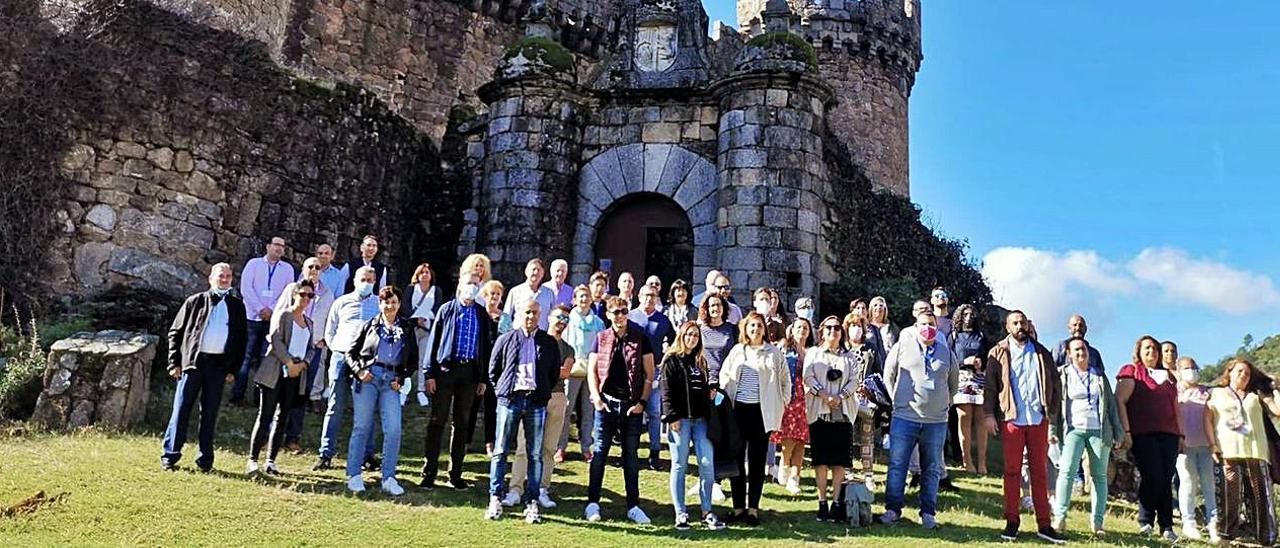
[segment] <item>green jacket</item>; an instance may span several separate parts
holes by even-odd
[[[1093,385],[1091,389],[1097,391],[1101,395],[1099,399],[1100,405],[1101,439],[1106,443],[1113,445],[1123,440],[1124,432],[1120,417],[1118,404],[1108,378],[1105,374],[1098,374],[1094,374],[1090,378]],[[1074,364],[1068,364],[1058,369],[1061,391],[1061,412],[1055,415],[1050,425],[1050,435],[1057,438],[1061,444],[1066,432],[1071,429],[1071,400],[1067,396],[1069,377],[1076,374]]]

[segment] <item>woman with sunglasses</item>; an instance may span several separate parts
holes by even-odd
[[[733,403],[733,413],[743,439],[744,451],[736,456],[739,474],[731,479],[734,512],[733,519],[754,527],[760,525],[759,506],[765,475],[765,464],[769,433],[780,429],[784,407],[791,399],[791,379],[780,349],[765,340],[766,323],[762,314],[752,311],[743,318],[739,344],[728,353],[719,374],[719,385]]]
[[[817,517],[819,521],[842,521],[845,513],[839,494],[847,468],[851,466],[852,440],[852,423],[857,416],[856,392],[859,386],[855,362],[846,350],[844,328],[836,316],[829,316],[820,323],[819,344],[806,354],[803,374],[805,389],[806,413],[809,423],[813,465],[816,473],[819,503]],[[835,505],[828,506],[828,485],[835,497]]]
[[[685,481],[690,445],[693,445],[698,466],[700,507],[703,522],[709,530],[723,529],[724,525],[712,511],[713,491],[715,480],[714,448],[708,437],[708,419],[711,413],[711,400],[715,393],[712,389],[707,363],[702,351],[701,332],[697,323],[686,322],[678,328],[675,340],[662,361],[660,386],[662,422],[669,425],[668,442],[671,453],[670,491],[676,516],[675,525],[676,530],[688,530],[690,526],[685,500]]]
[[[247,475],[259,472],[258,462],[263,446],[267,445],[268,433],[271,432],[266,472],[270,474],[279,474],[275,461],[283,442],[288,411],[306,397],[306,387],[301,378],[307,367],[309,354],[312,350],[312,322],[304,313],[316,296],[315,286],[309,279],[303,279],[293,285],[290,308],[273,314],[272,318],[268,349],[254,377],[259,389],[259,403],[257,416],[251,439],[250,456],[246,468]]]

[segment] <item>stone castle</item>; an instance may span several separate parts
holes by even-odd
[[[394,241],[402,221],[421,222],[397,207],[409,195],[423,209],[447,205],[458,221],[447,247],[458,255],[475,251],[490,255],[498,278],[516,280],[530,256],[569,258],[577,281],[593,270],[632,271],[697,281],[716,266],[731,275],[740,294],[760,285],[780,288],[787,299],[816,294],[836,271],[823,235],[829,207],[845,190],[828,177],[829,154],[846,154],[878,187],[908,196],[908,99],[921,61],[919,0],[737,0],[738,31],[722,25],[708,33],[708,18],[699,0],[187,0],[200,9],[200,25],[262,43],[271,63],[310,80],[337,83],[344,91],[344,113],[381,113],[379,120],[348,123],[341,117],[298,131],[313,140],[280,153],[282,136],[249,135],[260,144],[228,154],[225,140],[236,128],[199,128],[86,132],[61,160],[64,175],[79,182],[59,220],[66,226],[64,280],[79,291],[103,283],[175,283],[185,289],[198,288],[209,264],[225,259],[239,264],[257,252],[266,233],[285,233],[300,257],[316,241],[337,241],[345,253],[362,232],[380,230]],[[396,215],[351,228],[325,214],[322,221],[299,215],[296,203],[318,216],[343,204],[331,187],[372,189],[377,206]],[[384,136],[415,131],[429,150],[455,151],[437,165],[407,170],[417,146],[390,146]],[[422,180],[452,174],[459,202],[423,191]],[[287,114],[271,111],[277,124],[309,124],[305,96]],[[342,134],[353,129],[380,136],[366,148],[344,148]],[[394,244],[387,250],[403,276],[415,259],[407,247]],[[198,78],[206,66],[175,57],[176,74]],[[327,168],[333,154],[350,154],[355,165]]]

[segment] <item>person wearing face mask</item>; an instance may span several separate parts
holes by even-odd
[[[1159,340],[1145,334],[1135,343],[1132,363],[1121,368],[1117,374],[1116,396],[1125,430],[1125,445],[1130,447],[1134,462],[1140,475],[1138,520],[1142,534],[1152,534],[1159,526],[1159,533],[1166,541],[1173,542],[1179,539],[1173,529],[1173,509],[1172,480],[1176,473],[1176,457],[1183,442],[1177,401],[1178,393],[1175,375],[1162,366]]]
[[[1200,368],[1192,357],[1184,356],[1177,359],[1176,365],[1179,376],[1178,389],[1178,402],[1180,423],[1184,437],[1183,449],[1175,464],[1179,480],[1178,503],[1182,518],[1183,536],[1197,541],[1202,538],[1196,519],[1197,495],[1203,496],[1205,513],[1210,539],[1215,545],[1219,540],[1217,527],[1218,509],[1216,504],[1214,462],[1209,440],[1211,435],[1205,417],[1211,389],[1200,384]]]
[[[890,444],[890,461],[886,480],[885,503],[886,512],[879,519],[886,524],[898,521],[905,503],[905,487],[908,464],[913,450],[919,449],[921,480],[919,499],[922,526],[927,529],[937,529],[937,494],[943,468],[942,453],[947,424],[947,411],[958,386],[958,365],[953,353],[939,334],[932,311],[925,309],[920,312],[913,327],[904,330],[896,345],[890,350],[884,368],[886,385],[892,397],[893,409],[889,430]]]
[[[795,303],[794,308],[797,316],[806,320],[812,324],[816,322],[814,315],[815,315],[815,305],[813,299],[810,297],[800,297]]]
[[[331,351],[328,372],[327,386],[328,402],[323,424],[318,459],[312,470],[324,470],[332,467],[331,460],[336,450],[336,440],[340,432],[346,406],[351,396],[352,379],[349,372],[347,351],[358,336],[363,325],[378,314],[378,299],[374,291],[376,272],[372,267],[360,267],[354,274],[354,282],[352,291],[338,298],[330,308],[326,323],[324,341]],[[374,436],[369,436],[364,459],[367,468],[373,469],[378,467],[374,454]]]
[[[212,469],[214,458],[214,433],[224,385],[234,380],[233,371],[243,356],[246,344],[245,305],[239,297],[229,293],[234,276],[231,265],[219,262],[211,268],[209,279],[210,289],[187,297],[179,309],[168,332],[167,372],[177,382],[171,416],[163,436],[161,464],[165,470],[174,470],[181,457],[186,438],[190,415],[196,403],[200,402],[197,467],[206,473]]]
[[[1060,533],[1064,532],[1072,491],[1072,485],[1083,455],[1088,454],[1089,475],[1092,486],[1091,515],[1091,530],[1095,536],[1102,536],[1108,490],[1107,470],[1113,445],[1117,450],[1123,450],[1123,430],[1120,420],[1118,407],[1108,379],[1104,372],[1091,367],[1087,343],[1081,337],[1068,340],[1068,350],[1072,363],[1059,368],[1059,382],[1062,387],[1062,406],[1050,427],[1050,444],[1060,445],[1065,465],[1056,476],[1056,495],[1053,505],[1053,528]]]
[[[1057,419],[1061,405],[1061,385],[1051,353],[1030,336],[1026,314],[1018,310],[1009,311],[1006,321],[1007,336],[994,346],[987,355],[983,405],[987,434],[1002,438],[1005,467],[1003,476],[1005,528],[1000,537],[1005,540],[1016,540],[1020,526],[1021,478],[1020,467],[1025,449],[1029,465],[1031,495],[1037,523],[1037,537],[1055,543],[1064,543],[1066,538],[1053,528],[1048,496],[1048,467],[1049,425]]]
[[[306,376],[303,383],[308,397],[298,398],[288,409],[287,427],[284,432],[285,448],[294,455],[303,454],[299,442],[303,429],[303,422],[306,412],[308,399],[315,403],[315,412],[319,414],[327,375],[319,375],[322,365],[326,363],[324,337],[328,313],[334,301],[333,293],[323,282],[321,260],[317,257],[312,257],[303,262],[302,281],[291,283],[277,301],[275,307],[275,315],[291,309],[293,295],[299,283],[309,281],[313,286],[315,295],[302,311],[304,315],[314,325],[311,329],[313,350],[309,352],[308,365],[305,372]]]
[[[450,487],[463,490],[468,486],[462,476],[467,437],[471,429],[471,409],[476,398],[485,394],[484,367],[489,363],[492,335],[496,326],[483,306],[475,301],[480,292],[479,276],[473,273],[460,280],[454,298],[440,308],[430,336],[430,347],[422,352],[423,381],[421,385],[433,399],[425,443],[425,452],[421,484],[425,488],[433,488],[435,484],[442,436],[447,421],[452,420],[449,475]]]
[[[780,312],[779,308],[780,300],[776,292],[772,288],[760,287],[753,294],[753,309],[765,318],[766,324],[766,341],[771,344],[778,345],[785,336],[786,326],[785,319]]]

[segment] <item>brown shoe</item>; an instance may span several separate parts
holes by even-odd
[[[295,455],[300,455],[303,453],[303,449],[298,442],[294,441],[287,443],[285,448],[290,454]]]

